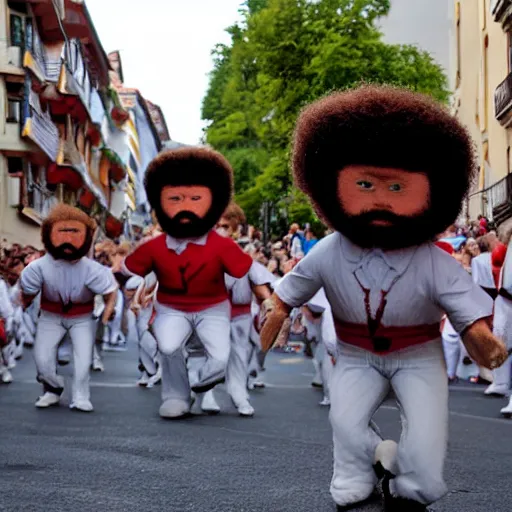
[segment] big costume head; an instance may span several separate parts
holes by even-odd
[[[296,183],[312,200],[319,214],[329,226],[342,233],[359,246],[395,249],[416,245],[431,240],[456,220],[477,169],[471,139],[464,127],[440,105],[427,96],[388,86],[364,86],[345,92],[332,94],[306,107],[298,119],[294,139],[292,168]]]
[[[165,232],[178,239],[200,237],[213,228],[230,202],[233,188],[233,175],[231,167],[225,158],[219,153],[207,148],[185,147],[180,149],[163,152],[150,163],[145,178],[146,193],[160,225]]]
[[[58,204],[43,221],[42,226],[42,241],[46,250],[56,259],[61,259],[71,261],[77,260],[87,255],[91,247],[97,223],[84,212],[76,208],[66,204]]]

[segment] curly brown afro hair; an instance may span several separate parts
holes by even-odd
[[[242,225],[246,223],[246,218],[245,214],[243,210],[239,205],[234,202],[231,202],[222,215],[222,217],[229,221],[235,231],[239,225]]]
[[[205,232],[212,228],[219,219],[231,200],[233,192],[233,172],[229,163],[222,154],[205,147],[183,147],[178,149],[165,151],[158,155],[149,165],[145,177],[145,187],[148,199],[160,224],[165,231],[168,224],[168,219],[161,207],[161,189],[166,186],[206,186],[212,191],[212,206],[204,218],[202,224],[205,228]]]
[[[51,241],[51,233],[54,223],[61,221],[67,221],[71,220],[80,222],[86,226],[86,240],[83,246],[80,248],[78,256],[81,257],[85,256],[90,250],[97,225],[96,221],[80,209],[64,203],[60,203],[54,207],[43,221],[41,231],[42,241],[45,248],[52,256],[57,257],[58,253]]]
[[[337,194],[338,173],[349,165],[363,165],[392,168],[425,173],[430,180],[430,206],[416,235],[416,243],[429,240],[452,224],[460,212],[463,200],[476,176],[477,167],[472,140],[466,129],[441,105],[428,96],[389,86],[365,85],[351,90],[332,94],[309,105],[301,112],[295,129],[292,158],[292,169],[296,185],[311,198],[318,213],[331,227],[343,233],[347,218],[340,206]]]

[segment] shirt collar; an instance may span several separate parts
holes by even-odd
[[[208,232],[206,234],[200,237],[195,238],[181,239],[177,239],[166,234],[166,242],[167,248],[173,250],[179,254],[184,251],[189,244],[193,244],[202,246],[206,245],[207,240],[208,236]]]
[[[409,265],[418,247],[418,246],[392,251],[384,251],[380,248],[370,249],[365,249],[356,245],[343,235],[338,233],[340,237],[342,252],[345,258],[354,270],[361,266],[366,256],[372,254],[381,256],[385,263],[391,268],[396,271],[398,275],[402,275]]]

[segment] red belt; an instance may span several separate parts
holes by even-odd
[[[67,317],[72,317],[84,315],[92,313],[94,309],[94,300],[86,303],[73,303],[66,305],[61,302],[53,302],[46,299],[42,296],[41,303],[41,309],[45,311]]]
[[[358,324],[341,321],[335,319],[335,327],[337,336],[339,340],[347,343],[375,353],[388,353],[403,349],[411,346],[424,343],[440,337],[440,323],[411,326],[386,327],[384,326],[379,326],[374,336],[370,335],[367,324]]]
[[[236,317],[248,314],[251,314],[251,304],[245,304],[239,305],[235,304],[231,304],[231,317],[232,319]]]

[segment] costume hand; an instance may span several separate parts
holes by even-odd
[[[509,355],[505,344],[500,339],[493,335],[486,321],[484,320],[478,320],[466,330],[462,336],[463,342],[467,350],[469,355],[473,361],[480,366],[493,370],[499,367],[508,359]]]
[[[286,320],[289,319],[289,315],[291,308],[282,301],[275,293],[271,298],[264,301],[261,308],[260,319],[260,324],[262,328],[260,336],[261,340],[262,351],[267,352],[275,342],[280,334]]]
[[[284,321],[280,330],[277,336],[277,338],[275,344],[276,347],[283,347],[287,345],[289,338],[291,326],[291,320],[288,316]]]

